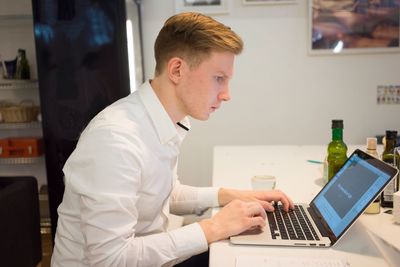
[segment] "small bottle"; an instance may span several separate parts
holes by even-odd
[[[373,137],[368,137],[367,140],[367,144],[366,153],[368,153],[370,155],[379,159],[379,156],[377,150],[377,138]]]
[[[30,79],[30,70],[28,61],[26,57],[26,53],[24,49],[18,49],[17,61],[16,66],[16,71],[15,78],[18,79]]]
[[[379,158],[379,156],[377,152],[377,138],[373,137],[369,137],[368,139],[367,137],[367,144],[366,153],[374,157]],[[367,208],[365,211],[365,213],[370,214],[379,214],[380,212],[380,196],[378,196]]]
[[[343,165],[347,158],[347,145],[343,141],[343,120],[332,120],[332,140],[328,146],[328,154],[327,158],[328,166],[328,182],[334,176]]]
[[[382,161],[394,166],[395,167],[399,168],[399,156],[395,154],[396,141],[397,137],[397,131],[393,131],[387,130],[386,133],[386,141],[385,148],[382,154]],[[397,175],[385,188],[381,195],[381,206],[386,207],[393,208],[393,194],[399,190],[399,178]]]

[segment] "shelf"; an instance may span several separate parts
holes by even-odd
[[[38,87],[38,81],[36,80],[15,80],[9,79],[11,80],[4,79],[6,80],[0,80],[0,90],[9,90],[28,89],[37,89]]]
[[[39,129],[43,126],[41,126],[41,122],[37,121],[33,121],[35,122],[19,123],[1,123],[0,121],[0,130],[6,130],[23,129]]]
[[[44,158],[45,157],[41,156],[39,157],[34,157],[16,158],[0,158],[0,165],[11,165],[28,164],[37,164],[42,162]]]
[[[0,15],[0,26],[11,26],[18,25],[33,24],[33,18],[32,14],[15,14],[11,15]]]

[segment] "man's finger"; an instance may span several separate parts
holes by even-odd
[[[274,204],[269,203],[271,202],[264,201],[260,201],[260,203],[267,212],[273,212],[275,209],[273,205]]]
[[[248,214],[251,216],[258,215],[264,218],[265,220],[266,216],[266,213],[264,208],[260,203],[256,202],[250,202],[248,208]]]

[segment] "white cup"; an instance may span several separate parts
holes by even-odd
[[[251,178],[251,183],[253,191],[254,190],[272,190],[275,188],[276,182],[276,177],[272,175],[256,175]]]

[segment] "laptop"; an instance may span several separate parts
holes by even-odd
[[[230,237],[230,242],[234,244],[273,245],[277,246],[328,247],[332,246],[340,239],[374,199],[379,196],[381,192],[390,181],[398,174],[398,170],[378,159],[373,157],[362,151],[357,149],[351,155],[333,178],[329,181],[309,204],[296,204],[295,210],[285,213],[280,205],[275,206],[275,212],[267,212],[267,224],[263,229],[250,230],[236,236]]]

